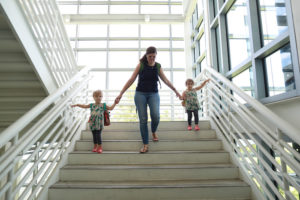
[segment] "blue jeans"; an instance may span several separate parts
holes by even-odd
[[[142,92],[136,91],[134,99],[136,107],[138,112],[140,127],[140,132],[142,137],[143,143],[144,144],[148,144],[149,142],[148,127],[147,123],[148,119],[147,109],[147,105],[149,105],[151,120],[151,127],[152,133],[155,133],[157,129],[160,119],[160,98],[158,93],[146,92]]]

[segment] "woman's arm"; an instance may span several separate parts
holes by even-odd
[[[139,63],[133,73],[129,80],[127,81],[120,93],[117,97],[116,99],[118,104],[118,102],[122,97],[122,96],[131,85],[132,85],[136,78],[139,72],[140,68],[140,63]]]
[[[76,105],[71,105],[71,107],[75,107],[86,108],[90,108],[90,105],[78,104],[74,104]]]
[[[171,89],[175,92],[177,97],[179,97],[179,99],[182,99],[182,97],[176,89],[172,84],[167,78],[164,73],[162,68],[160,68],[160,72],[159,75],[163,82]]]
[[[200,86],[194,88],[195,90],[199,90],[203,87],[204,87],[207,82],[211,80],[209,79],[205,80]]]

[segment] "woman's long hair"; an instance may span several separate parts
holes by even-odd
[[[148,63],[146,55],[154,53],[157,54],[157,51],[155,47],[151,46],[147,48],[146,52],[142,58],[140,60],[141,63],[146,63],[147,64]]]

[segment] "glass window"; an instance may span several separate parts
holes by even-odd
[[[285,45],[287,46],[282,47],[282,48],[266,58],[265,61],[265,66],[267,75],[268,95],[269,96],[280,94],[285,92],[290,91],[295,89],[295,84],[293,68],[291,52],[290,44]]]
[[[107,46],[107,41],[79,41],[78,44],[78,48],[106,48]]]
[[[171,14],[183,14],[183,9],[182,5],[172,5],[171,8]]]
[[[185,72],[178,72],[174,71],[173,74],[173,83],[174,87],[178,90],[184,90],[186,88],[185,85],[186,76],[183,76],[183,73]]]
[[[201,35],[203,36],[201,37],[199,42],[200,44],[200,57],[204,52],[205,54],[206,46],[205,35]]]
[[[213,0],[214,16],[217,16],[218,12],[218,0]]]
[[[138,5],[111,5],[110,8],[110,14],[138,14]]]
[[[113,72],[109,72],[109,84],[108,89],[113,90],[120,90],[126,83],[131,76],[133,72],[134,71],[128,72],[117,72],[111,71]],[[138,78],[137,77],[135,81],[132,85],[129,89],[129,90],[132,89],[134,90],[136,87]],[[132,103],[131,101],[130,103]]]
[[[109,46],[111,48],[138,48],[138,41],[110,41]]]
[[[148,48],[149,46],[153,46],[157,48],[170,48],[170,41],[157,41],[149,40],[151,41],[144,40],[142,41],[141,42],[141,48]]]
[[[233,78],[232,77],[232,82],[239,87],[246,93],[250,96],[254,97],[255,96],[254,91],[253,76],[253,72],[252,67],[250,67]],[[245,103],[245,101],[237,95],[234,93],[233,95],[239,100],[240,100],[241,103]]]
[[[77,14],[77,5],[59,5],[59,9],[61,13],[66,14]]]
[[[172,37],[184,37],[184,25],[182,24],[172,24],[171,27],[172,33]]]
[[[142,24],[141,27],[141,36],[144,37],[170,37],[169,25],[163,24]]]
[[[185,45],[184,41],[172,41],[172,47],[175,48],[184,48],[185,46]]]
[[[106,86],[106,72],[92,72],[94,71],[90,72],[90,73],[92,76],[92,78],[89,83],[89,89],[93,91],[98,89],[103,90],[105,90]]]
[[[134,51],[110,51],[109,54],[109,68],[135,68],[137,65],[139,61],[138,54],[138,52]]]
[[[79,13],[82,14],[107,14],[108,12],[108,6],[106,5],[80,5]]]
[[[76,37],[76,26],[78,25],[72,24],[67,24],[65,25],[66,31],[69,37]]]
[[[198,0],[197,3],[197,8],[198,12],[197,10],[198,15],[198,19],[199,17],[203,12],[203,0]]]
[[[110,30],[110,37],[137,37],[138,35],[138,25],[136,24],[111,24],[109,28]]]
[[[263,35],[264,40],[263,40],[265,45],[276,38],[277,36],[288,29],[287,22],[285,1],[283,0],[259,0],[260,11],[261,15],[261,23]]]
[[[173,56],[172,54],[173,62],[173,68],[186,68],[185,59],[185,52],[172,52]]]
[[[244,60],[250,56],[250,55],[249,32],[247,10],[247,4],[246,0],[237,0],[235,4],[231,7],[230,11],[227,14],[228,39],[229,43],[229,48],[230,64],[231,68],[239,64]]]
[[[79,25],[79,37],[107,37],[107,25],[101,25],[97,24],[99,25]]]
[[[219,72],[221,72],[221,70],[223,67],[223,66],[221,58],[221,53],[220,34],[219,25],[216,29],[216,44],[217,48],[216,46],[217,50],[217,66],[214,66],[214,70],[215,69]]]
[[[164,68],[168,68],[172,67],[170,65],[170,52],[168,51],[158,51],[156,59],[156,61],[160,63],[163,69]]]
[[[169,6],[167,5],[141,5],[141,14],[169,14]],[[151,22],[151,17],[150,20]]]
[[[78,52],[78,59],[77,63],[78,65],[82,65],[86,66],[91,67],[105,68],[106,66],[106,52]]]

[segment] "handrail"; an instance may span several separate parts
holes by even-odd
[[[68,81],[71,77],[77,73],[77,66],[74,54],[67,35],[63,22],[63,20],[56,3],[55,0],[45,1],[31,0],[33,1],[21,0],[16,0],[19,4],[23,12],[26,17],[36,41],[41,51],[45,61],[49,70],[53,75],[59,87]]]
[[[201,73],[195,79],[196,85],[204,79],[210,78],[211,80],[204,89],[206,98],[204,100],[207,116],[215,123],[216,127],[231,147],[231,152],[235,159],[250,181],[252,185],[257,187],[257,191],[259,191],[259,199],[275,199],[275,197],[282,200],[287,199],[296,199],[295,196],[300,194],[300,183],[296,176],[300,174],[300,154],[292,147],[290,143],[300,144],[299,131],[294,127],[256,100],[249,96],[226,78],[217,72],[211,67],[204,67]],[[246,102],[250,109],[235,97],[238,96]],[[253,110],[261,116],[260,118],[253,114]]]
[[[52,94],[47,97],[33,108],[13,123],[6,129],[0,134],[0,148],[4,145],[8,143],[15,135],[16,130],[21,130],[25,127],[44,110],[53,103],[54,103],[56,99],[69,89],[80,77],[88,72],[88,68],[85,68],[78,73],[64,85],[58,89]]]
[[[87,90],[90,77],[88,69],[83,69],[64,85],[37,105],[0,134],[0,147],[3,151],[0,158],[0,180],[2,181],[0,185],[0,199],[39,199],[38,196],[44,194],[49,186],[51,177],[51,173],[54,173],[57,166],[63,164],[62,158],[72,149],[75,143],[76,135],[78,135],[86,123],[87,115],[87,111],[83,109],[76,111],[73,110],[70,105],[72,101],[87,103]]]
[[[204,69],[212,74],[222,82],[234,92],[236,93],[258,112],[267,119],[270,123],[274,123],[275,124],[292,139],[298,143],[299,145],[300,143],[299,130],[298,130],[289,123],[281,118],[261,103],[255,99],[253,98],[249,98],[249,94],[248,96],[242,89],[235,85],[226,78],[217,72],[211,67],[204,67]],[[276,135],[273,137],[277,137]]]

